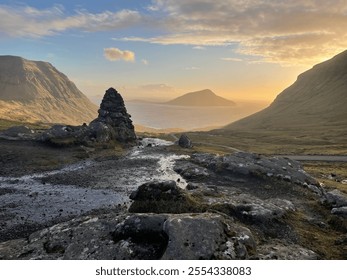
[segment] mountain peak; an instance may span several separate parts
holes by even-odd
[[[76,86],[68,77],[56,69],[52,64],[42,61],[36,61],[28,60],[18,56],[4,55],[0,57],[0,100],[3,108],[9,108],[3,111],[1,118],[17,118],[19,115],[28,121],[56,122],[60,123],[75,124],[92,120],[95,115],[97,110],[97,106],[91,103],[88,99]],[[13,108],[15,102],[16,109]]]
[[[236,104],[232,101],[216,95],[212,90],[208,89],[207,89],[202,90],[188,93],[181,96],[166,103],[166,104],[170,105],[185,106],[199,106],[203,107],[220,106],[233,106]]]

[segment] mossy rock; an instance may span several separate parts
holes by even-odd
[[[139,213],[192,213],[201,212],[205,210],[203,205],[199,203],[184,190],[179,188],[174,181],[169,181],[159,182],[156,181],[142,184],[136,191],[131,194],[130,198],[134,201],[130,207],[128,212]]]

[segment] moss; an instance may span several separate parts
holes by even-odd
[[[315,252],[323,259],[344,259],[346,255],[345,251],[343,247],[336,244],[336,240],[340,238],[343,232],[343,228],[339,228],[339,230],[336,230],[336,226],[332,227],[316,224],[308,221],[306,216],[302,212],[298,212],[293,213],[289,214],[287,221],[293,228],[296,232],[298,237],[298,244]],[[319,214],[323,214],[325,211],[319,207],[315,208]]]
[[[203,204],[189,194],[185,194],[175,199],[159,199],[155,200],[153,199],[141,200],[137,200],[133,202],[129,209],[129,212],[134,213],[171,213],[175,214],[186,213],[198,213],[205,212],[207,209],[206,205]]]

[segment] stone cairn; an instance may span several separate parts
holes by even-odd
[[[90,146],[92,146],[96,143],[108,143],[114,140],[131,145],[135,143],[137,138],[135,132],[134,127],[130,118],[131,117],[127,112],[122,96],[113,88],[109,88],[106,92],[104,96],[98,112],[99,113],[98,117],[91,122],[88,126],[84,124],[81,126],[77,126],[55,125],[50,129],[38,136],[37,140],[61,146],[65,146],[79,144]]]
[[[100,123],[108,126],[111,130],[111,139],[117,140],[121,142],[129,142],[134,141],[137,139],[132,122],[131,117],[127,112],[122,96],[113,88],[109,88],[106,92],[103,98],[102,102],[98,111],[99,114],[97,118],[91,122],[90,126],[93,130],[93,127],[100,126]]]

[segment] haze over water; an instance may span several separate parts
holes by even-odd
[[[133,122],[144,126],[158,129],[177,128],[188,130],[192,129],[219,126],[223,126],[258,111],[267,105],[263,103],[237,102],[236,107],[226,107],[222,106],[214,107],[202,107],[180,106],[174,106],[156,103],[134,102],[127,101],[126,104],[127,111],[132,117]]]

